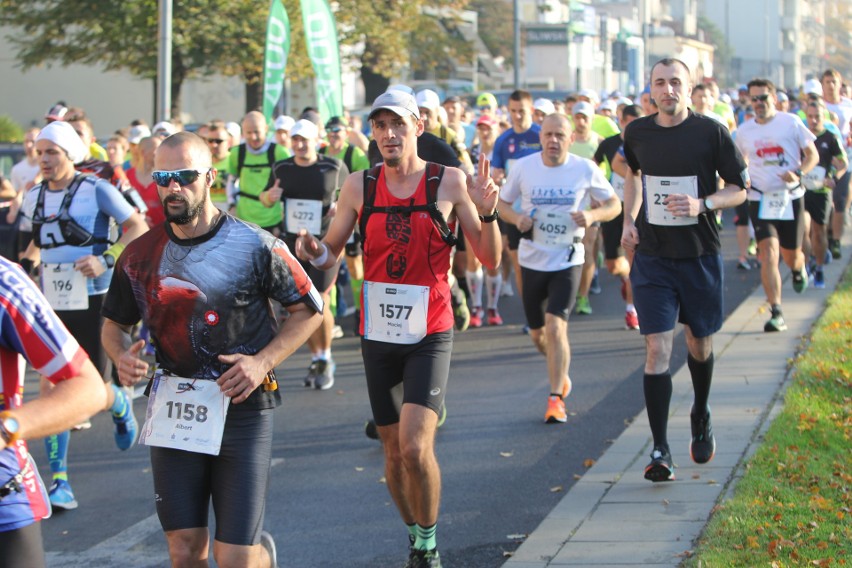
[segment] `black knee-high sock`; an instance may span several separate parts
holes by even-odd
[[[655,447],[660,446],[667,446],[667,424],[669,412],[670,401],[672,394],[672,382],[671,373],[667,372],[659,374],[644,374],[643,382],[646,407]]]
[[[689,354],[687,362],[691,375],[694,391],[694,408],[698,414],[702,414],[707,408],[712,379],[714,364],[714,354],[712,352],[707,360],[703,362],[698,361]]]

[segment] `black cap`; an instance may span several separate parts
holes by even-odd
[[[327,121],[324,128],[328,130],[334,127],[348,128],[348,124],[346,120],[342,117],[338,116],[334,116]]]

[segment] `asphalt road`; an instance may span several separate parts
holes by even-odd
[[[545,425],[543,419],[548,391],[545,362],[521,331],[523,320],[519,297],[503,298],[501,306],[506,325],[457,333],[447,399],[449,417],[438,433],[437,453],[444,477],[438,540],[445,566],[478,568],[500,566],[505,551],[512,551],[536,527],[593,460],[599,457],[644,405],[641,382],[644,347],[639,332],[625,330],[618,284],[608,275],[602,275],[603,294],[592,297],[593,315],[570,318],[573,390],[567,404],[570,416],[566,425]],[[272,475],[265,526],[277,539],[281,567],[402,567],[407,554],[407,532],[396,512],[383,481],[383,459],[380,444],[365,437],[363,429],[369,410],[357,338],[350,335],[334,344],[338,380],[332,390],[323,392],[302,388],[302,378],[310,361],[303,349],[281,368],[284,403],[276,414]],[[147,448],[136,447],[125,453],[115,450],[109,416],[95,416],[92,429],[72,434],[70,449],[70,479],[81,507],[74,511],[57,513],[42,524],[49,566],[168,566],[165,542],[154,512],[152,483]],[[729,221],[722,235],[726,262],[726,311],[731,312],[759,283],[758,271],[735,271],[734,228]],[[672,366],[674,371],[686,361],[683,340],[678,336]],[[37,442],[30,446],[48,480],[43,443]],[[137,417],[144,416],[145,400],[135,401]]]

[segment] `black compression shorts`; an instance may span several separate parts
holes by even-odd
[[[828,192],[807,191],[804,197],[805,204],[805,208],[811,217],[812,222],[822,226],[827,225],[831,218],[832,206],[832,194]]]
[[[521,267],[523,305],[527,323],[532,330],[543,328],[545,324],[545,312],[554,315],[567,321],[574,306],[580,283],[583,265],[579,264],[559,271],[547,272]]]
[[[734,222],[735,226],[748,226],[750,219],[749,207],[749,203],[747,200],[735,207],[735,213]]]
[[[245,546],[259,544],[263,524],[271,458],[274,409],[235,411],[232,407],[227,416],[220,454],[216,456],[200,453],[157,447],[150,448],[157,513],[164,531],[207,527],[211,496],[216,522],[216,540],[222,543]]]
[[[402,404],[409,403],[427,407],[438,413],[443,403],[448,379],[453,341],[453,329],[428,335],[417,344],[405,345],[362,339],[361,343],[369,396],[375,422],[379,426],[387,426],[399,422]]]
[[[836,185],[833,191],[833,196],[834,210],[840,212],[846,212],[850,204],[849,200],[850,194],[850,180],[852,180],[852,172],[848,171],[836,181]]]
[[[801,248],[804,234],[804,198],[792,200],[794,219],[786,221],[782,220],[765,220],[759,218],[760,201],[749,201],[751,221],[755,231],[755,237],[758,242],[768,238],[777,238],[782,249],[793,250]]]
[[[36,522],[27,526],[14,530],[0,532],[0,568],[15,568],[19,567],[36,568],[44,568],[46,564],[43,548],[43,542],[40,522]]]
[[[103,324],[103,319],[101,315],[101,307],[106,294],[88,296],[89,306],[87,310],[69,310],[57,311],[56,314],[79,344],[86,351],[102,377],[107,378],[114,368],[101,342],[101,328]]]
[[[621,239],[623,231],[623,210],[616,218],[610,221],[602,222],[600,226],[601,234],[603,241],[605,259],[612,260],[625,256],[625,252],[621,244]]]

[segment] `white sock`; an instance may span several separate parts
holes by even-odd
[[[626,304],[626,311],[631,313],[635,313],[636,311],[634,304],[630,303],[628,304]]]
[[[474,272],[466,271],[466,278],[473,308],[481,308],[482,304],[483,272],[481,267]]]
[[[486,275],[485,282],[486,282],[487,300],[488,309],[497,309],[497,305],[500,295],[503,283],[503,279],[502,274],[498,273],[496,276]]]

